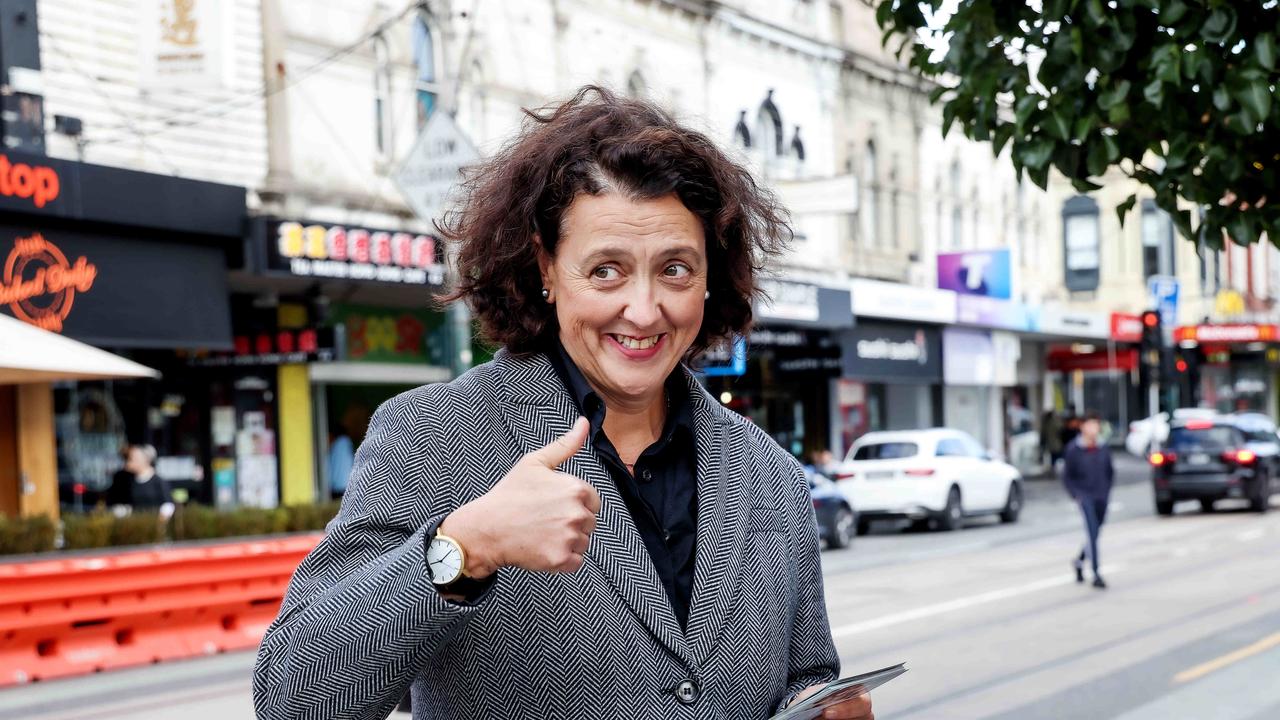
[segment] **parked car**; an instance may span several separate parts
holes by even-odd
[[[1279,491],[1275,469],[1280,448],[1269,440],[1251,440],[1249,432],[1243,429],[1239,418],[1219,416],[1174,421],[1166,442],[1149,455],[1157,513],[1172,516],[1174,505],[1182,499],[1198,499],[1204,512],[1212,511],[1216,501],[1229,498],[1247,499],[1255,512],[1267,512],[1272,493]]]
[[[1145,457],[1154,449],[1166,441],[1169,433],[1169,413],[1161,412],[1147,418],[1131,422],[1124,442],[1127,452],[1138,457]],[[1217,414],[1215,410],[1207,408],[1179,408],[1174,410],[1173,417],[1175,421],[1197,418],[1202,419],[1214,418]]]
[[[998,514],[1004,522],[1016,522],[1022,509],[1024,495],[1021,475],[1016,468],[996,458],[968,434],[958,430],[941,428],[913,431],[867,433],[853,444],[836,473],[837,482],[849,489],[858,518],[858,531],[865,534],[871,521],[878,519],[907,519],[949,530],[960,529],[966,517],[984,514]]]
[[[842,549],[852,544],[857,529],[857,516],[843,488],[820,473],[806,470],[810,482],[811,492],[821,540],[825,542],[829,549]]]

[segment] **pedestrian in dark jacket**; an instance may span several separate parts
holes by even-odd
[[[1084,559],[1090,558],[1094,579],[1093,586],[1102,590],[1107,586],[1099,572],[1098,537],[1105,518],[1114,476],[1114,468],[1110,450],[1100,439],[1100,421],[1097,414],[1089,412],[1080,424],[1080,434],[1065,447],[1062,479],[1067,491],[1080,507],[1084,518],[1087,532],[1086,543],[1073,563],[1077,582],[1084,582]]]

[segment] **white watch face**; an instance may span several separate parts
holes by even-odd
[[[458,548],[455,544],[440,538],[434,538],[429,545],[426,558],[432,573],[433,582],[437,584],[449,584],[458,579],[462,572],[462,558]]]

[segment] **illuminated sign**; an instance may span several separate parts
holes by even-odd
[[[97,276],[98,268],[82,255],[71,262],[58,246],[46,240],[40,232],[17,238],[0,274],[0,304],[8,305],[15,317],[47,330],[61,332],[74,303],[77,292],[86,292],[91,289]]]
[[[13,197],[31,201],[36,208],[41,208],[58,197],[60,190],[60,182],[58,174],[53,168],[39,165],[30,165],[20,162],[14,163],[6,156],[0,153],[0,196]]]
[[[295,276],[424,285],[443,285],[445,270],[438,241],[430,235],[376,230],[327,224],[280,221],[266,223],[263,241],[265,245],[265,266],[268,271],[288,273]]]
[[[1280,339],[1280,332],[1276,325],[1268,324],[1226,324],[1222,325],[1199,325],[1178,327],[1175,332],[1175,340],[1179,342],[1192,341],[1203,343],[1232,343],[1271,342]]]

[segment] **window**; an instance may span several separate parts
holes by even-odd
[[[435,108],[438,91],[436,68],[435,46],[428,16],[422,13],[417,17],[412,29],[412,41],[413,57],[416,69],[416,77],[415,88],[418,129],[422,128]]]
[[[878,189],[877,160],[874,142],[868,142],[865,151],[863,161],[862,183],[864,190],[864,198],[861,213],[861,229],[863,245],[867,247],[875,246],[878,235]]]
[[[1077,196],[1067,200],[1063,207],[1065,284],[1069,291],[1092,291],[1098,289],[1100,268],[1099,225],[1098,204],[1088,196]]]
[[[1227,426],[1214,426],[1209,428],[1193,429],[1186,427],[1171,429],[1167,445],[1170,449],[1181,452],[1202,451],[1214,451],[1232,447],[1242,444],[1237,430]]]
[[[918,453],[918,447],[916,443],[904,442],[886,442],[865,445],[858,448],[854,453],[853,460],[879,460],[908,458],[915,457]]]
[[[968,454],[963,440],[959,438],[949,438],[938,441],[936,451],[936,456],[941,457],[964,457]]]
[[[1166,275],[1171,276],[1175,274],[1174,241],[1172,222],[1169,214],[1155,206],[1153,201],[1147,200],[1143,202],[1142,219],[1143,274],[1146,279],[1156,275]]]

